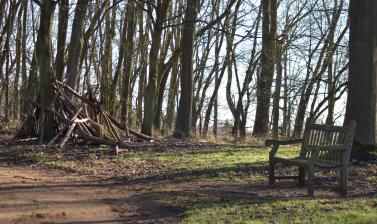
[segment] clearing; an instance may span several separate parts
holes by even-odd
[[[110,155],[108,148],[96,147],[68,147],[64,149],[44,149],[40,146],[28,144],[24,145],[0,146],[0,223],[135,223],[323,223],[377,223],[377,160],[362,162],[351,162],[349,192],[348,197],[341,197],[338,193],[324,189],[316,189],[314,198],[306,197],[306,187],[298,187],[293,180],[278,181],[276,185],[271,187],[267,183],[267,174],[268,148],[260,146],[226,145],[217,145],[183,142],[166,142],[128,151],[119,156]],[[319,172],[316,181],[321,185],[335,185],[337,176],[335,172]],[[297,148],[283,147],[279,153],[283,156],[292,157],[298,152]],[[278,167],[278,173],[293,174],[295,168]]]

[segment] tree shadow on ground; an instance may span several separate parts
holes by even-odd
[[[225,167],[205,168],[200,168],[189,170],[172,170],[160,174],[145,176],[138,176],[131,178],[123,176],[108,178],[89,178],[78,181],[59,181],[61,182],[32,180],[26,183],[18,181],[0,184],[0,195],[12,194],[17,195],[34,194],[38,196],[46,194],[56,195],[60,197],[69,196],[71,200],[46,199],[37,201],[19,203],[5,202],[0,202],[0,210],[4,212],[25,211],[53,206],[60,207],[74,207],[83,208],[98,205],[108,205],[119,217],[105,221],[91,222],[81,221],[63,222],[59,223],[158,223],[176,223],[182,218],[187,207],[195,205],[206,205],[222,203],[228,203],[232,204],[240,202],[255,203],[265,202],[270,203],[277,201],[295,199],[299,200],[308,199],[305,187],[299,187],[295,181],[283,180],[272,186],[267,185],[267,165],[266,161],[251,163],[240,163]],[[349,194],[348,198],[373,197],[377,194],[376,184],[366,180],[366,176],[375,174],[370,172],[368,163],[363,165],[357,164],[351,165]],[[0,162],[18,165],[29,165],[35,163],[24,158],[19,158],[16,154],[0,152]],[[317,176],[317,183],[323,185],[327,184],[336,185],[337,174],[332,172]],[[319,189],[315,191],[317,198],[343,198],[336,192]],[[278,167],[278,173],[289,175],[297,171],[293,168]],[[94,197],[73,197],[84,193]],[[241,177],[241,182],[231,179],[237,176]]]

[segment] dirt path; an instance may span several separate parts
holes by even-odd
[[[0,163],[0,224],[13,223],[64,223],[68,224],[94,223],[172,223],[177,222],[177,214],[174,210],[153,204],[148,202],[148,198],[143,199],[137,196],[142,191],[139,186],[126,186],[119,184],[73,175],[66,175],[62,172],[29,167],[31,166],[11,166]]]

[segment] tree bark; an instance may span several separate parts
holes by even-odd
[[[55,75],[57,80],[62,81],[64,72],[66,51],[66,40],[68,23],[69,5],[69,0],[60,0],[59,5],[59,13],[58,34],[57,49],[55,63]]]
[[[76,89],[77,85],[77,80],[79,71],[80,59],[82,50],[83,42],[83,32],[85,19],[89,1],[87,0],[81,0],[76,3],[75,15],[73,21],[70,41],[68,53],[67,70],[67,83],[71,88]]]
[[[37,50],[38,54],[37,56],[39,68],[39,88],[40,104],[44,107],[49,107],[52,101],[53,97],[51,82],[53,78],[52,65],[52,59],[51,38],[53,17],[54,17],[55,2],[51,0],[44,0],[40,8],[40,25],[38,33],[39,38],[39,42],[37,44]],[[40,121],[39,126],[39,142],[46,142],[52,139],[55,135],[55,130],[53,122],[53,117],[51,113],[47,113],[47,111],[42,111],[39,117]]]
[[[345,119],[345,124],[347,124],[352,120],[357,121],[357,126],[355,134],[355,140],[362,144],[377,144],[376,135],[376,126],[377,94],[376,90],[377,82],[377,66],[376,62],[377,58],[377,29],[374,28],[377,20],[377,1],[371,0],[350,0],[350,30],[349,53],[350,62],[349,67],[348,95]]]
[[[14,120],[18,120],[20,111],[19,110],[20,106],[19,97],[19,84],[21,69],[21,65],[22,45],[22,38],[23,34],[22,29],[22,11],[23,13],[22,7],[21,7],[18,14],[17,28],[16,47],[16,53],[15,57],[16,63],[16,67],[13,92],[13,108],[12,112],[13,118]]]
[[[28,114],[27,111],[27,104],[28,102],[26,101],[27,97],[26,93],[27,89],[27,23],[28,1],[24,1],[23,10],[24,10],[23,15],[22,30],[23,28],[22,34],[23,32],[22,39],[22,43],[21,45],[22,53],[21,74],[21,90],[20,109],[20,116],[22,121],[25,121],[24,120]]]
[[[132,61],[134,46],[133,42],[135,26],[136,25],[134,3],[130,1],[127,6],[126,15],[127,13],[127,20],[124,22],[127,22],[127,36],[125,46],[126,50],[124,59],[123,76],[123,82],[121,100],[121,121],[127,124],[129,113],[128,108],[129,110],[130,96],[130,85]]]
[[[158,62],[159,54],[161,43],[161,36],[163,29],[163,24],[166,17],[169,4],[171,0],[165,0],[163,1],[159,0],[157,4],[157,18],[154,24],[154,29],[152,35],[152,42],[150,51],[149,56],[149,74],[148,83],[146,89],[144,103],[144,115],[142,127],[142,133],[148,135],[152,135],[152,131],[155,112],[155,108],[157,95],[158,81]]]
[[[261,73],[258,78],[257,91],[257,104],[255,120],[253,131],[253,134],[257,136],[264,135],[268,134],[269,128],[269,122],[271,91],[272,82],[274,71],[275,46],[277,23],[276,19],[277,15],[277,4],[276,0],[262,0],[262,10],[263,14],[262,25],[262,44],[261,67]]]
[[[181,62],[181,66],[182,66],[180,75],[181,79],[181,88],[180,99],[177,113],[177,117],[176,121],[175,128],[173,135],[178,138],[184,138],[190,136],[191,119],[192,111],[193,78],[193,66],[192,62],[194,41],[195,28],[195,24],[199,8],[199,0],[187,0],[187,3],[184,22],[183,25],[183,29],[181,47],[182,51]]]
[[[278,139],[279,135],[279,123],[280,103],[280,94],[282,82],[282,59],[281,61],[282,55],[282,45],[283,44],[279,43],[276,46],[276,73],[275,90],[273,98],[273,113],[272,111],[273,117],[273,123],[272,136],[274,139]]]
[[[112,79],[112,74],[113,68],[112,64],[113,52],[112,48],[113,40],[115,36],[115,26],[116,8],[114,5],[116,1],[113,0],[113,9],[109,5],[104,9],[108,12],[111,8],[111,13],[107,12],[104,16],[105,16],[105,29],[103,34],[104,36],[104,44],[102,45],[103,53],[101,59],[101,68],[100,89],[100,93],[101,103],[104,107],[106,111],[111,111],[114,105],[111,105],[112,101],[110,98],[112,94],[110,93],[117,90],[111,89]],[[101,23],[99,20],[98,24],[101,25]]]

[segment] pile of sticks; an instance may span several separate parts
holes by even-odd
[[[57,135],[48,142],[47,146],[57,145],[58,147],[62,147],[71,139],[78,139],[82,140],[110,146],[126,148],[130,141],[129,134],[135,136],[137,140],[148,141],[155,141],[152,137],[140,133],[130,128],[124,123],[120,122],[112,115],[103,109],[101,105],[96,98],[90,91],[83,95],[81,95],[73,89],[60,81],[54,80],[52,83],[54,97],[49,107],[45,107],[33,101],[33,109],[31,113],[14,136],[12,140],[21,139],[25,132],[30,133],[36,135],[38,124],[39,116],[43,116],[47,113],[53,114]]]

